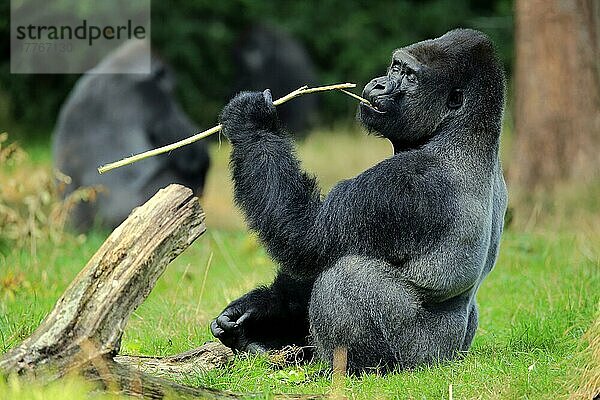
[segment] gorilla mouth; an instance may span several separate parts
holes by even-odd
[[[380,110],[375,102],[370,103],[372,104],[366,104],[368,103],[361,102],[360,105],[360,107],[370,111],[374,112],[378,114],[386,114],[386,111]]]
[[[360,123],[367,128],[367,132],[376,136],[386,137],[382,132],[386,130],[385,126],[387,125],[390,114],[386,111],[379,109],[377,105],[373,103],[369,104],[361,102],[357,111],[357,118]]]

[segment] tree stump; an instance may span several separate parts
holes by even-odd
[[[165,375],[210,369],[228,362],[233,356],[231,350],[217,343],[211,343],[180,355],[162,358],[117,356],[123,331],[131,314],[146,298],[169,263],[205,232],[203,211],[191,190],[179,185],[171,185],[160,191],[145,204],[135,209],[125,222],[117,227],[66,290],[52,310],[32,335],[0,358],[0,373],[32,374],[47,379],[55,379],[73,371],[83,374],[86,378],[99,381],[106,390],[153,398],[161,398],[171,391],[182,397],[221,398],[237,398],[238,396],[210,389],[188,387],[152,375]]]

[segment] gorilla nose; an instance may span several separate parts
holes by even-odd
[[[371,101],[377,98],[377,97],[389,95],[395,93],[397,90],[397,86],[396,82],[392,81],[387,77],[379,77],[370,81],[365,87],[363,91],[363,95],[367,100]]]

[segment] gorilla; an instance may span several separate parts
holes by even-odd
[[[252,228],[281,267],[272,285],[255,289],[228,305],[211,324],[212,334],[236,351],[261,352],[290,344],[313,345],[317,356],[331,363],[335,348],[347,348],[349,372],[358,373],[374,369],[405,369],[451,359],[469,349],[478,324],[477,290],[494,265],[497,256],[507,199],[507,194],[498,155],[505,86],[504,74],[489,38],[479,31],[458,28],[436,39],[422,41],[395,51],[386,75],[369,81],[362,94],[372,104],[360,103],[357,117],[370,132],[392,142],[395,154],[357,176],[339,183],[323,198],[313,177],[300,170],[291,139],[282,130],[269,93],[241,93],[225,107],[221,116],[225,134],[232,144],[231,165],[236,200]]]
[[[168,66],[155,56],[150,58],[150,73],[138,73],[149,55],[141,42],[130,42],[120,47],[94,68],[80,78],[60,111],[53,139],[53,156],[56,169],[70,177],[71,181],[63,194],[64,198],[79,187],[99,185],[104,188],[95,202],[84,202],[77,204],[71,216],[72,225],[78,230],[87,231],[94,223],[113,228],[122,222],[129,214],[133,208],[145,202],[159,189],[171,183],[178,183],[191,187],[201,195],[209,165],[209,155],[205,143],[198,142],[172,152],[168,155],[152,158],[100,175],[95,168],[101,165],[137,153],[177,141],[193,134],[198,130],[177,104],[173,95],[174,79]],[[116,70],[131,72],[122,74],[108,73]]]
[[[308,54],[301,44],[287,33],[275,28],[262,25],[252,25],[243,32],[234,47],[233,56],[237,79],[234,90],[261,90],[265,88],[270,88],[274,97],[279,98],[304,85],[313,85],[316,81],[316,75],[314,65]],[[316,96],[304,96],[291,104],[284,104],[278,108],[278,115],[286,128],[302,136],[306,134],[316,120],[318,108],[318,100]]]

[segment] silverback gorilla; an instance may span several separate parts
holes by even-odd
[[[124,44],[78,81],[61,110],[53,139],[53,155],[56,169],[72,178],[64,193],[64,197],[79,187],[101,185],[105,188],[95,203],[87,202],[78,204],[72,215],[71,221],[77,230],[87,230],[95,222],[110,228],[114,227],[124,220],[133,208],[145,202],[159,189],[171,183],[181,183],[201,193],[209,165],[209,156],[205,143],[197,142],[164,156],[153,158],[100,175],[95,168],[101,165],[137,153],[177,141],[193,134],[198,130],[180,108],[174,99],[173,90],[174,80],[167,66],[156,57],[152,56],[150,74],[131,73],[123,74],[105,73],[114,70],[139,71],[147,53],[139,42]]]
[[[331,362],[334,348],[347,347],[349,370],[356,373],[371,369],[409,368],[449,359],[470,348],[478,323],[476,292],[496,261],[507,197],[498,154],[504,99],[504,77],[492,44],[484,33],[460,28],[433,40],[423,41],[395,51],[386,76],[376,78],[366,85],[362,95],[374,105],[360,104],[358,118],[369,131],[392,142],[395,154],[354,178],[340,182],[322,199],[314,179],[300,170],[290,138],[281,130],[269,93],[240,93],[222,112],[224,131],[232,144],[231,164],[236,199],[252,228],[281,267],[272,285],[255,289],[228,305],[211,325],[212,333],[228,346],[240,351],[258,352],[291,344],[313,344],[319,357]]]

